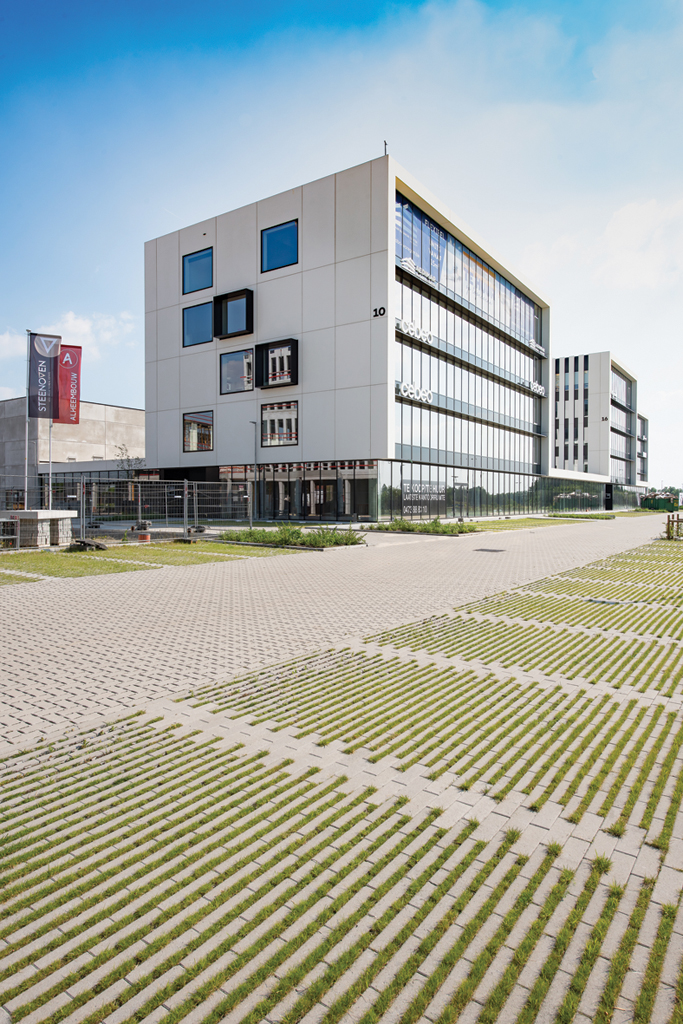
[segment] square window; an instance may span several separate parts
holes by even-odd
[[[234,352],[222,353],[220,359],[220,394],[229,394],[253,390],[253,348]]]
[[[298,263],[298,220],[293,220],[261,231],[261,271],[265,272]]]
[[[188,307],[183,310],[183,347],[187,347],[213,341],[212,324],[212,303],[208,302],[197,306]]]
[[[298,444],[298,402],[286,402],[265,405],[261,406],[261,422],[262,426],[261,443],[262,447],[293,445]]]
[[[214,335],[219,338],[233,337],[253,333],[253,291],[249,289],[244,289],[240,291],[218,296],[214,299]]]
[[[213,449],[213,410],[196,413],[188,413],[183,415],[183,452],[209,451]]]
[[[275,343],[260,344],[256,347],[255,358],[256,365],[255,374],[255,382],[257,387],[264,388],[294,385],[298,384],[298,340],[289,338]]]
[[[183,256],[183,294],[185,294],[199,290],[212,287],[213,281],[213,270],[212,266],[213,256],[213,248],[208,248],[197,252]]]

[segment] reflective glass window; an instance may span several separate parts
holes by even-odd
[[[246,296],[241,296],[234,299],[226,300],[224,304],[223,317],[223,327],[225,335],[240,333],[246,331],[247,309],[247,300]]]
[[[291,383],[292,379],[291,366],[292,346],[288,344],[279,346],[269,347],[267,354],[267,383],[270,385]]]
[[[234,352],[222,353],[220,359],[220,391],[222,395],[253,390],[253,348]]]
[[[199,290],[212,287],[213,281],[212,259],[213,255],[213,248],[208,248],[183,257],[183,293],[185,294]]]
[[[213,311],[212,302],[185,308],[183,312],[183,346],[187,347],[212,341],[213,337]]]
[[[213,450],[213,411],[208,411],[196,413],[188,413],[183,415],[183,452],[207,451]]]
[[[261,446],[266,447],[298,444],[298,402],[284,402],[282,403],[273,403],[261,406]]]
[[[294,220],[289,222],[265,229],[261,233],[261,271],[265,272],[298,263],[298,221]]]

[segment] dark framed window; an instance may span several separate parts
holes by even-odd
[[[255,355],[255,372],[256,386],[262,388],[277,387],[298,384],[298,340],[289,338],[281,341],[267,343],[256,346]]]
[[[213,337],[212,310],[212,303],[210,302],[183,309],[183,348],[212,341]]]
[[[264,272],[296,264],[298,260],[298,220],[294,220],[265,229],[261,233],[261,271]]]
[[[183,294],[212,287],[213,281],[213,249],[211,247],[183,256]]]
[[[220,338],[235,337],[253,333],[253,291],[249,289],[242,290],[215,297],[214,301],[214,336]]]
[[[222,353],[220,357],[220,394],[230,394],[253,390],[253,348],[232,352]]]
[[[261,406],[261,447],[268,447],[298,444],[298,401],[290,402],[274,403]]]
[[[209,451],[213,449],[213,410],[194,413],[187,413],[183,415],[183,452]]]

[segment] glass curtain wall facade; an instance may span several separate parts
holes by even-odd
[[[529,508],[537,503],[532,475],[541,473],[542,403],[545,392],[542,382],[544,352],[540,336],[541,308],[399,193],[396,197],[396,256],[394,369],[395,387],[395,458],[401,462],[398,484],[392,469],[390,484],[383,485],[382,512],[395,515],[399,494],[405,516],[496,514],[493,509]],[[447,472],[447,469],[487,471],[476,474]]]
[[[634,467],[635,463],[635,442],[636,436],[635,425],[636,415],[633,405],[633,383],[612,367],[610,388],[611,396],[610,423],[610,475],[613,482],[623,485],[632,485],[636,483]]]

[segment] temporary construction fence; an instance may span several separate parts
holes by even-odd
[[[107,523],[148,520],[157,525],[173,525],[196,526],[207,522],[218,523],[249,519],[249,492],[247,483],[240,487],[224,482],[167,481],[132,479],[99,479],[65,484],[60,482],[53,484],[52,508],[76,511],[88,526]]]

